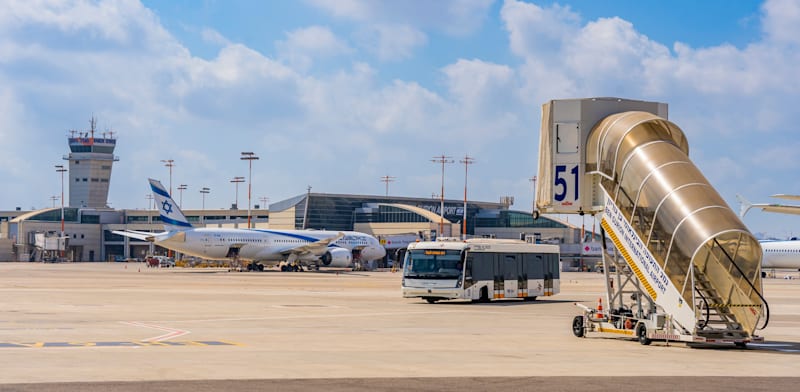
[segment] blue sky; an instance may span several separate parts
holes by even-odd
[[[425,198],[440,191],[440,168],[429,161],[434,155],[471,156],[477,160],[470,168],[470,199],[497,201],[504,195],[515,196],[517,209],[530,210],[532,190],[529,178],[536,173],[540,106],[549,99],[609,96],[668,102],[671,119],[687,133],[692,159],[731,206],[738,210],[737,192],[756,202],[767,202],[774,193],[800,194],[796,116],[800,85],[800,2],[787,0],[757,1],[529,1],[507,0],[399,1],[327,0],[287,1],[9,1],[0,3],[0,133],[5,147],[0,155],[0,177],[6,185],[0,195],[1,209],[46,207],[61,187],[53,167],[67,151],[67,130],[87,128],[90,115],[98,116],[100,129],[114,129],[119,139],[110,195],[113,208],[145,208],[148,176],[168,182],[168,171],[159,160],[174,159],[173,184],[188,184],[183,204],[190,209],[201,205],[200,187],[210,187],[206,207],[223,208],[232,204],[235,190],[230,178],[247,174],[247,165],[238,159],[241,151],[254,151],[262,158],[254,164],[253,193],[274,202],[305,192],[309,184],[318,193],[384,194],[383,175],[394,176],[390,194]],[[800,218],[752,211],[744,220],[752,231],[780,237],[800,234]],[[447,166],[444,196],[459,200],[463,193],[463,165]]]

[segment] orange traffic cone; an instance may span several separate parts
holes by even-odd
[[[598,298],[597,310],[596,315],[597,318],[603,318],[603,311],[602,298]]]

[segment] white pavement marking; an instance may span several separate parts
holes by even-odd
[[[130,325],[135,326],[148,328],[155,329],[167,332],[168,333],[145,339],[141,341],[148,342],[157,342],[164,341],[191,333],[190,331],[177,329],[163,326],[133,321],[131,322],[122,321],[121,323]]]

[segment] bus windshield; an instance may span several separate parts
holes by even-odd
[[[414,249],[407,253],[406,260],[405,277],[409,278],[426,279],[456,279],[460,277],[463,265],[460,250],[432,250]]]

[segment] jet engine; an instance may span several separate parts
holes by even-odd
[[[352,262],[352,255],[350,251],[346,249],[340,248],[336,248],[328,251],[321,256],[321,261],[323,266],[330,267],[349,267]]]

